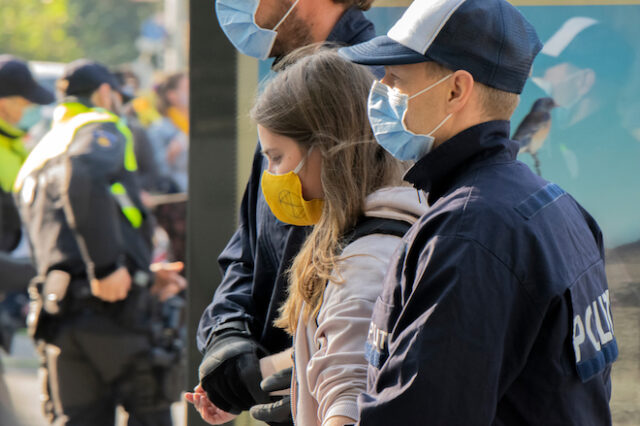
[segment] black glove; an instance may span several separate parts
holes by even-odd
[[[238,414],[256,404],[266,403],[270,401],[269,395],[260,388],[260,382],[262,378],[259,362],[259,357],[263,352],[257,343],[252,339],[246,324],[238,321],[230,323],[214,337],[199,367],[199,374],[200,382],[210,401],[222,410],[234,414]]]
[[[272,426],[278,426],[293,425],[293,421],[291,407],[291,400],[290,395],[285,395],[277,398],[273,403],[257,405],[250,408],[250,412],[251,416],[258,420],[265,422]],[[280,391],[291,388],[292,372],[292,367],[287,369],[279,371],[263,380],[260,384],[263,391],[268,392]]]

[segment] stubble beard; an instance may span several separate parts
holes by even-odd
[[[295,8],[277,30],[278,34],[269,56],[271,57],[280,58],[290,53],[296,49],[313,43],[313,38],[311,34],[310,26],[301,18],[297,14]]]

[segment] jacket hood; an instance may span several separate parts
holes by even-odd
[[[428,206],[424,193],[418,193],[415,188],[404,186],[398,186],[396,187],[389,187],[380,189],[368,195],[365,202],[365,216],[399,220],[403,220],[412,224],[427,212]]]

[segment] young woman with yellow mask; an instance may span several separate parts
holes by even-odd
[[[367,117],[367,95],[374,79],[369,69],[348,63],[331,50],[325,49],[300,59],[276,75],[258,98],[251,114],[257,124],[261,148],[270,165],[261,178],[263,194],[275,216],[282,221],[296,225],[315,225],[291,267],[289,294],[276,324],[294,335],[295,370],[292,409],[297,425],[342,425],[358,421],[357,397],[366,387],[367,367],[363,352],[374,302],[381,290],[390,257],[402,241],[397,232],[387,232],[378,228],[367,231],[365,236],[356,239],[351,232],[372,217],[406,223],[404,230],[426,211],[426,205],[420,204],[414,189],[400,186],[404,166],[375,142]]]

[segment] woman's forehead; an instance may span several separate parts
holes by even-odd
[[[283,150],[283,151],[294,150],[300,151],[300,146],[294,139],[274,132],[260,125],[257,126],[259,139],[263,152],[274,149]]]

